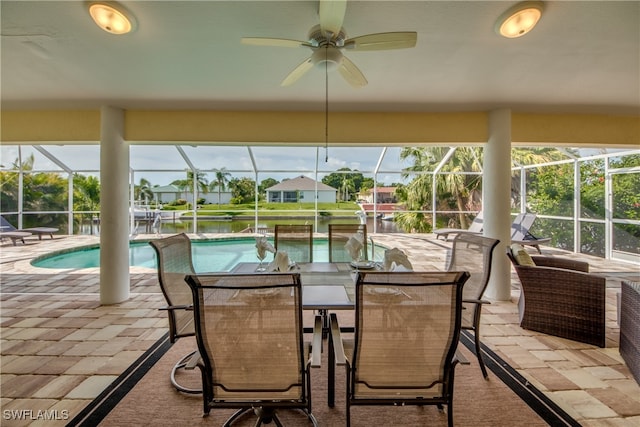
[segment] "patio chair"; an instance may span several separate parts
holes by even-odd
[[[453,426],[453,388],[455,367],[462,357],[456,354],[461,326],[462,291],[469,274],[465,272],[359,272],[356,280],[355,329],[353,341],[342,338],[335,313],[331,313],[331,344],[335,350],[336,364],[346,366],[346,425],[350,427],[351,405],[437,405],[440,409],[447,405],[448,426]]]
[[[539,245],[550,242],[551,238],[539,238],[531,234],[530,230],[537,216],[532,213],[521,213],[516,216],[512,222],[511,229],[511,243],[516,244],[532,246],[536,249],[539,254],[542,254]]]
[[[0,236],[3,237],[11,238],[14,245],[16,244],[16,240],[20,240],[24,245],[24,237],[27,237],[32,234],[37,235],[39,240],[42,240],[42,235],[49,235],[52,240],[53,238],[53,234],[59,231],[59,228],[49,227],[35,227],[23,229],[17,229],[2,216],[0,216]]]
[[[189,275],[186,279],[193,293],[196,335],[201,361],[198,365],[202,374],[204,416],[208,416],[212,408],[231,408],[238,409],[223,425],[228,426],[248,411],[253,411],[258,417],[256,426],[272,422],[281,427],[277,412],[282,409],[301,409],[313,426],[317,426],[317,422],[311,411],[311,390],[310,367],[320,367],[322,328],[320,317],[315,318],[312,343],[304,343],[302,315],[302,291],[299,273],[247,274],[222,274]]]
[[[520,316],[520,324],[522,328],[602,347],[605,347],[606,331],[606,277],[589,273],[589,264],[581,261],[545,256],[529,256],[522,246],[515,245],[507,249],[507,254],[513,265],[521,284],[521,293],[518,305]]]
[[[33,234],[29,232],[7,231],[0,231],[0,240],[9,239],[12,241],[13,246],[17,246],[17,242],[20,241],[24,245],[26,244],[24,238],[28,237]]]
[[[488,375],[481,355],[480,322],[482,305],[491,303],[482,299],[488,284],[491,272],[493,253],[500,240],[471,234],[458,234],[454,239],[447,266],[447,271],[466,271],[470,273],[470,278],[464,285],[463,296],[462,329],[473,331],[475,340],[475,352],[483,375],[486,379]]]
[[[277,224],[275,227],[275,238],[274,236],[275,247],[277,251],[286,251],[293,262],[313,262],[313,226],[309,224],[299,225],[287,225]]]
[[[329,262],[349,262],[353,261],[348,251],[346,250],[345,245],[351,237],[358,235],[362,242],[364,247],[362,251],[362,260],[368,260],[367,239],[367,229],[366,224],[329,224],[328,229],[329,243]]]
[[[159,309],[167,311],[169,327],[169,338],[171,343],[182,337],[195,336],[195,329],[193,319],[193,302],[191,290],[185,281],[185,276],[195,274],[192,261],[191,241],[186,234],[182,233],[173,236],[149,241],[157,255],[157,267],[159,284],[166,301],[167,305]],[[188,354],[177,362],[171,372],[171,382],[176,389],[183,392],[194,394],[201,393],[201,390],[182,386],[176,381],[176,374],[179,370],[193,367],[198,356],[196,350]]]
[[[621,284],[619,315],[620,313],[620,319],[619,352],[636,381],[640,386],[640,283],[622,279]]]
[[[433,232],[436,236],[436,240],[442,236],[445,241],[448,240],[449,234],[481,234],[483,229],[483,213],[484,212],[480,211],[473,220],[468,229],[445,228],[435,229],[434,228]]]

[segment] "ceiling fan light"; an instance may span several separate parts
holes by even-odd
[[[339,49],[331,47],[327,47],[325,48],[320,48],[314,51],[311,58],[312,62],[316,67],[324,69],[326,65],[327,70],[332,71],[338,68],[341,64],[343,59],[343,55]]]
[[[94,3],[89,6],[89,13],[96,24],[105,31],[117,35],[126,34],[132,31],[133,27],[133,20],[120,10],[116,9],[113,5],[104,3]]]
[[[495,29],[498,34],[508,38],[515,38],[523,36],[532,30],[538,22],[541,17],[543,9],[543,2],[539,1],[526,1],[517,4],[508,10],[499,17],[496,23]]]

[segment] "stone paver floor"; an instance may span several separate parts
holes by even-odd
[[[164,303],[154,271],[137,267],[130,269],[131,297],[123,303],[106,306],[100,305],[99,269],[64,271],[34,268],[30,263],[31,259],[54,250],[99,243],[96,236],[57,236],[54,240],[27,239],[27,245],[14,246],[4,240],[0,248],[1,285],[0,328],[0,399],[2,426],[62,426],[75,416],[167,331],[166,313],[158,310]],[[512,273],[512,292],[510,301],[495,301],[483,308],[482,325],[483,342],[556,403],[583,425],[591,427],[607,426],[628,427],[640,425],[640,387],[631,376],[618,351],[618,333],[616,295],[623,277],[639,280],[639,266],[578,255],[590,261],[591,271],[608,276],[607,303],[607,346],[600,348],[524,330],[518,326],[517,301],[519,294],[517,277]],[[405,249],[416,269],[442,269],[450,243],[435,239],[429,235],[371,235],[378,244]],[[562,251],[543,247],[543,254],[553,256],[574,256]]]

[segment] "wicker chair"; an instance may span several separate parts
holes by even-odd
[[[622,281],[621,288],[620,321],[620,334],[619,351],[637,382],[640,384],[640,283],[628,281]]]
[[[522,328],[602,347],[605,347],[605,321],[606,281],[605,277],[589,274],[589,263],[561,258],[538,256],[530,257],[535,265],[523,265],[531,262],[520,259],[524,250],[516,254],[508,247],[507,254],[513,265],[521,283],[521,295],[518,303]]]
[[[169,338],[171,343],[182,337],[195,336],[192,307],[193,303],[191,291],[185,281],[185,275],[195,274],[192,261],[191,241],[186,234],[182,233],[169,237],[150,241],[149,243],[155,250],[157,257],[157,266],[159,284],[168,306],[160,308],[167,311],[169,327]],[[180,385],[176,379],[176,374],[180,369],[191,368],[192,364],[196,362],[198,356],[196,351],[188,354],[175,364],[171,373],[171,381],[175,388],[180,391],[194,394],[201,393],[201,389],[193,389]]]
[[[362,233],[362,242],[364,246],[362,253],[362,259],[367,261],[368,257],[367,245],[368,247],[367,236],[367,229],[366,224],[329,224],[328,232],[329,238],[329,262],[349,262],[353,261],[347,250],[345,248],[345,244],[348,242],[349,238],[359,233]]]
[[[287,225],[277,224],[275,227],[275,235],[274,239],[276,251],[286,251],[293,262],[313,262],[313,226],[309,224],[301,225]]]
[[[471,274],[463,289],[463,300],[462,329],[473,331],[475,340],[475,351],[483,376],[487,378],[487,371],[482,358],[480,343],[480,321],[482,305],[490,303],[482,299],[490,278],[493,254],[499,240],[472,234],[466,233],[455,236],[446,271],[466,271]]]
[[[277,415],[277,409],[301,409],[312,424],[317,427],[317,423],[311,412],[311,390],[310,367],[319,367],[322,343],[322,327],[320,317],[315,318],[313,341],[306,344],[303,339],[302,306],[302,291],[299,273],[249,274],[222,274],[190,275],[186,279],[193,292],[197,344],[201,355],[201,361],[198,365],[202,374],[204,415],[208,416],[212,408],[232,408],[237,410],[223,425],[228,426],[245,413],[252,410],[258,417],[256,427],[273,421],[278,426],[282,426]]]
[[[440,408],[447,406],[448,425],[453,426],[453,396],[454,372],[459,359],[455,354],[459,340],[462,305],[462,289],[469,276],[467,272],[359,272],[356,280],[355,331],[353,340],[347,340],[342,337],[335,313],[331,313],[331,341],[330,350],[335,349],[336,364],[346,366],[346,426],[350,426],[351,406],[356,405],[436,405]]]

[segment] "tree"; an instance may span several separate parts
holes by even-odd
[[[206,174],[206,173],[199,171],[195,172],[187,168],[186,173],[187,177],[183,180],[174,180],[169,184],[174,185],[184,192],[185,197],[184,198],[186,201],[188,198],[188,194],[192,191],[194,183],[199,190],[203,193],[207,193],[209,188],[208,180]]]
[[[192,183],[192,182],[187,179],[182,179],[180,180],[175,180],[170,183],[170,185],[174,185],[182,191],[183,191],[185,196],[185,200],[187,199],[187,195],[190,190]]]
[[[242,178],[234,178],[230,180],[229,185],[231,189],[232,193],[232,198],[231,203],[234,204],[250,203],[255,201],[255,181],[249,178],[244,177]]]
[[[266,190],[271,187],[278,184],[279,183],[276,179],[272,178],[267,178],[263,180],[259,184],[258,188],[258,192],[259,192],[258,196],[260,200],[266,200]]]
[[[215,174],[215,178],[210,185],[210,189],[213,190],[215,185],[217,187],[218,197],[217,201],[219,206],[221,203],[221,191],[225,190],[231,176],[231,173],[228,172],[224,166],[223,168],[219,169],[214,169]]]
[[[138,185],[134,185],[134,196],[136,200],[144,200],[145,204],[154,199],[154,194],[151,189],[152,187],[150,182],[146,178],[141,178]]]
[[[482,194],[481,175],[469,174],[464,172],[481,172],[482,150],[476,147],[458,147],[452,156],[445,163],[435,177],[436,191],[438,195],[438,202],[442,205],[442,211],[453,208],[458,211],[460,228],[468,228],[466,215],[461,211],[474,210],[479,210]],[[401,160],[413,159],[413,165],[404,170],[403,177],[407,178],[414,172],[433,171],[449,149],[444,147],[405,147],[400,154]],[[409,210],[426,210],[430,206],[432,193],[432,181],[430,176],[420,173],[407,187],[407,201],[413,208],[408,207]],[[406,222],[410,229],[423,230],[428,227],[417,222],[424,220],[424,215],[414,215],[414,219],[402,218]]]
[[[340,186],[340,188],[342,192],[342,200],[344,201],[348,201],[351,199],[350,192],[353,193],[355,190],[355,185],[352,179],[347,177],[346,175],[343,175],[342,182]]]
[[[93,228],[94,224],[93,219],[93,212],[100,210],[100,181],[94,176],[86,176],[78,174],[73,174],[74,190],[74,198],[73,207],[74,211],[79,212],[86,211],[81,216],[81,220],[85,215],[88,217],[90,226],[90,233],[93,234]]]
[[[322,178],[322,183],[323,183],[341,191],[342,191],[343,197],[347,193],[342,189],[346,185],[351,191],[355,193],[359,192],[365,179],[362,173],[357,171],[353,171],[349,168],[342,168]],[[349,181],[351,184],[345,184],[345,181]]]
[[[476,211],[481,209],[482,197],[482,180],[483,150],[479,147],[457,147],[453,154],[442,166],[435,178],[436,193],[438,197],[438,210],[458,210],[459,228],[468,228],[469,222],[463,211]],[[403,170],[403,178],[409,177],[416,173],[434,170],[449,151],[447,147],[406,147],[401,151],[400,158],[413,160],[413,164]],[[405,202],[409,210],[427,210],[430,206],[432,195],[432,183],[430,175],[420,173],[406,186],[406,198]],[[536,148],[532,149],[512,149],[512,159],[519,164],[543,163],[560,158],[561,154],[553,148]],[[396,216],[396,222],[406,230],[430,231],[430,227],[420,223],[425,219],[424,215],[407,212]],[[512,199],[519,200],[519,185],[512,185]]]
[[[199,171],[194,172],[193,170],[187,170],[187,181],[190,183],[195,183],[195,185],[199,190],[199,191],[203,193],[207,193],[209,188],[209,184],[207,174],[203,172]]]

